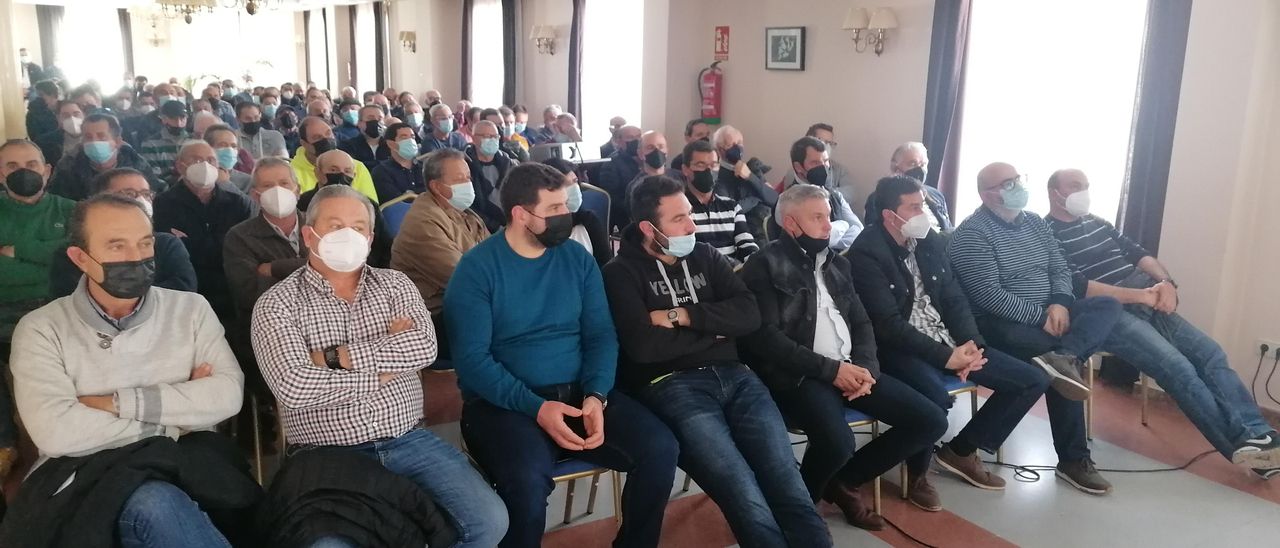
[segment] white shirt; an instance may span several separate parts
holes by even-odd
[[[586,249],[588,253],[593,253],[593,250],[590,238],[585,226],[579,224],[574,226],[569,237],[570,240],[578,242]]]
[[[812,348],[814,352],[829,358],[846,362],[851,355],[852,339],[847,325],[825,285],[822,270],[822,266],[829,256],[829,251],[825,250],[820,252],[815,262],[816,296],[817,308],[815,318],[815,332]]]

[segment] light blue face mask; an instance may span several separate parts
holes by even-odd
[[[83,148],[86,155],[93,163],[101,164],[109,160],[114,152],[113,147],[110,142],[102,141],[83,142]]]
[[[571,142],[570,138],[566,135],[557,133],[554,138],[555,142],[560,143],[567,143]]]
[[[176,100],[176,98],[172,96],[168,95],[155,95],[156,103],[157,107],[161,106],[168,102],[172,100]]]
[[[217,158],[218,164],[222,169],[229,170],[233,168],[238,161],[238,149],[234,148],[225,147],[221,148],[215,149],[215,154]]]
[[[482,153],[487,156],[493,156],[499,151],[499,142],[497,138],[487,138],[481,140],[480,149]]]
[[[661,235],[668,240],[668,246],[664,247],[660,246],[661,250],[666,254],[674,257],[681,258],[690,254],[693,250],[696,244],[696,234],[692,234],[684,236],[671,237],[664,234],[654,225],[650,223],[657,234]]]
[[[347,123],[353,125],[357,124],[358,118],[358,111],[354,110],[348,110],[342,112],[342,119]]]
[[[475,197],[475,188],[469,180],[468,182],[451,185],[452,195],[449,201],[450,205],[461,211],[465,210],[473,204]]]
[[[583,195],[580,186],[576,183],[567,187],[567,207],[570,212],[577,213],[581,208],[583,201]]]
[[[435,122],[435,128],[441,132],[447,134],[453,131],[454,127],[454,123],[452,119],[439,120]]]
[[[402,158],[412,161],[418,153],[418,146],[415,140],[411,138],[396,142],[397,150]]]
[[[522,133],[526,130],[527,124],[523,123],[516,122],[514,125],[514,133]]]
[[[262,107],[263,112],[267,118],[274,118],[277,112],[278,106],[275,104],[267,104]]]
[[[1021,211],[1026,207],[1029,198],[1029,194],[1026,188],[1020,184],[1015,184],[1012,188],[1001,190],[1000,194],[1005,208],[1012,211]]]
[[[406,123],[413,127],[420,127],[422,122],[422,113],[410,113],[406,115]]]

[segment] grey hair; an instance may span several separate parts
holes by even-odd
[[[548,113],[554,112],[558,115],[564,111],[561,106],[557,104],[551,104],[546,107],[543,111],[544,117]]]
[[[895,148],[891,156],[890,163],[890,172],[892,172],[901,156],[912,149],[919,150],[927,156],[927,149],[923,143],[913,141],[904,143]]]
[[[305,218],[305,225],[314,227],[321,203],[328,199],[345,198],[354,199],[365,205],[369,219],[369,226],[371,233],[375,223],[375,212],[373,203],[363,194],[347,185],[328,185],[317,189],[307,208]]]
[[[826,201],[830,198],[828,191],[816,185],[800,183],[790,187],[779,196],[775,211],[775,222],[781,226],[782,221],[790,212],[793,207],[810,200],[821,200]]]
[[[180,147],[177,158],[186,158],[189,152],[193,149],[199,146],[206,146],[212,149],[212,145],[203,140],[194,139],[190,139],[183,142]]]
[[[292,169],[292,165],[290,161],[284,158],[271,156],[265,156],[258,160],[251,176],[252,183],[251,186],[256,186],[258,178],[259,171],[265,168],[282,167],[287,168],[291,179],[295,186],[298,184],[297,176],[296,172]]]
[[[494,129],[495,133],[497,130],[497,126],[492,121],[486,120],[479,120],[475,125],[477,130],[481,126],[486,124]]]
[[[445,161],[450,160],[468,161],[464,152],[451,148],[446,147],[435,151],[426,155],[423,164],[423,168],[424,180],[428,182],[439,179],[443,177],[443,168]]]
[[[428,115],[434,119],[434,118],[438,111],[445,109],[449,109],[450,107],[442,102],[431,107],[428,112]]]
[[[730,134],[735,133],[741,136],[741,131],[730,125],[723,125],[715,131],[712,137],[712,142],[715,147],[720,148],[722,144],[728,140]]]

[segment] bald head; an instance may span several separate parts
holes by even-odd
[[[1015,167],[1010,164],[1002,162],[994,162],[982,168],[977,175],[977,181],[980,191],[990,185],[994,185],[1000,183],[1017,176],[1017,171]]]
[[[214,157],[213,147],[204,141],[200,141],[192,140],[185,143],[180,149],[176,158],[178,162],[189,162],[196,158],[207,158]]]
[[[661,159],[663,164],[665,164],[666,156],[669,152],[666,138],[661,132],[655,131],[648,131],[641,136],[638,154],[642,159],[646,159],[648,155],[655,151],[661,152]],[[663,167],[655,167],[649,166],[653,169],[659,170]]]
[[[1026,190],[1015,167],[1007,163],[1001,162],[996,162],[986,166],[979,171],[977,178],[978,187],[980,198],[984,206],[1007,220],[1012,220],[1026,205]],[[1014,198],[1015,202],[1007,202],[1006,198]]]
[[[315,164],[317,175],[320,180],[325,180],[329,173],[343,173],[354,178],[355,172],[354,162],[350,155],[343,151],[339,150],[332,150],[319,155]]]

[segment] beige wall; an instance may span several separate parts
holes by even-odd
[[[14,3],[13,8],[14,16],[12,21],[13,27],[12,41],[15,53],[19,48],[26,48],[31,56],[32,61],[41,65],[45,65],[42,57],[36,6],[32,4],[20,4]]]
[[[1194,4],[1187,51],[1161,243],[1161,258],[1181,284],[1182,314],[1218,339],[1247,384],[1257,367],[1257,339],[1280,341],[1280,287],[1274,282],[1280,272],[1280,219],[1274,215],[1274,204],[1280,201],[1280,186],[1275,183],[1274,156],[1280,149],[1280,22],[1280,5],[1267,0],[1240,0],[1229,11],[1202,1]],[[1268,407],[1280,409],[1262,394],[1259,400]],[[1269,358],[1263,365],[1263,379],[1273,363]],[[1280,382],[1275,382],[1272,389],[1280,393]]]
[[[569,32],[572,15],[572,3],[565,0],[523,0],[523,24],[520,30],[519,45],[523,50],[522,77],[517,93],[517,101],[525,105],[531,112],[530,123],[536,127],[541,125],[541,111],[547,104],[558,104],[564,107],[567,101]],[[555,27],[557,34],[555,55],[538,53],[535,44],[528,38],[533,25],[545,25]]]
[[[390,60],[392,88],[413,91],[421,99],[422,93],[431,88],[439,89],[450,104],[455,103],[461,96],[461,2],[456,0],[403,0],[392,3],[389,21]],[[397,39],[401,30],[415,32],[417,36],[417,53],[405,52]]]

